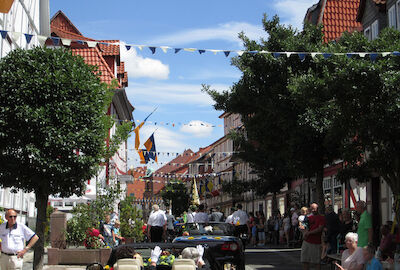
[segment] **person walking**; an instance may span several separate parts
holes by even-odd
[[[152,206],[152,211],[150,214],[148,221],[147,230],[148,238],[150,242],[161,242],[164,234],[165,237],[166,230],[167,218],[164,212],[165,211],[160,210],[158,205],[156,204]]]
[[[31,249],[40,238],[29,228],[25,225],[21,223],[17,222],[17,213],[15,209],[8,209],[5,214],[6,222],[0,225],[1,252],[0,261],[0,268],[3,270],[22,269],[23,265],[23,257],[27,251]],[[26,240],[26,246],[24,246]]]
[[[264,246],[265,244],[265,226],[266,220],[263,211],[258,211],[257,218],[257,227],[258,245],[260,246]]]
[[[337,251],[337,236],[339,235],[340,231],[340,221],[338,216],[333,210],[333,208],[330,204],[329,206],[327,206],[325,211],[326,227],[326,239],[329,245],[328,247],[327,254],[335,254]]]
[[[304,240],[302,244],[301,251],[301,261],[304,270],[308,270],[311,264],[314,265],[316,269],[321,269],[320,261],[321,259],[321,240],[322,232],[325,226],[325,217],[320,215],[318,211],[318,204],[312,202],[310,208],[312,215],[308,216],[309,229],[304,232],[303,237]]]
[[[360,213],[360,219],[358,225],[357,231],[358,237],[358,246],[360,247],[364,247],[368,245],[368,243],[372,243],[373,239],[373,235],[372,220],[371,215],[368,213],[365,201],[358,201],[356,204],[356,210],[359,215]]]
[[[204,204],[200,204],[197,212],[194,218],[194,222],[197,223],[207,223],[209,222],[209,218],[207,213],[206,212],[205,206]]]
[[[172,214],[170,209],[169,209],[166,214],[167,220],[167,239],[171,241],[174,239],[175,235],[174,224],[176,221],[175,217]]]
[[[210,216],[210,221],[217,222],[222,222],[223,220],[223,214],[224,213],[220,212],[220,208],[218,205],[217,207],[212,209],[212,212]]]
[[[246,212],[242,210],[242,206],[241,204],[237,204],[237,209],[232,216],[234,226],[235,224],[235,228],[234,235],[239,238],[242,233],[245,234],[250,235],[249,219],[247,214]],[[246,243],[243,244],[246,245]]]
[[[289,247],[289,238],[290,228],[291,220],[288,212],[286,212],[282,221],[282,225],[286,242],[287,247]]]

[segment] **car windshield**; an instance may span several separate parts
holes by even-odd
[[[185,235],[185,231],[189,235],[233,235],[234,228],[231,224],[225,223],[210,223],[206,224],[198,223],[187,223],[181,226],[182,235]]]

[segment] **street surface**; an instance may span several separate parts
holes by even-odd
[[[246,270],[259,270],[270,269],[291,270],[295,270],[301,269],[300,256],[300,249],[287,249],[283,248],[279,249],[270,248],[272,249],[264,248],[248,248],[245,255],[246,257]]]

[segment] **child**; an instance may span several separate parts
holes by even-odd
[[[125,239],[120,234],[120,222],[117,218],[115,221],[115,223],[112,229],[113,243],[114,241],[115,246],[118,246],[120,244],[120,240],[122,243]]]

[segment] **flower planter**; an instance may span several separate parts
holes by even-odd
[[[57,248],[48,248],[48,265],[87,265],[93,263],[100,263],[105,266],[111,253],[111,249],[107,248],[94,249],[76,248],[59,249]]]

